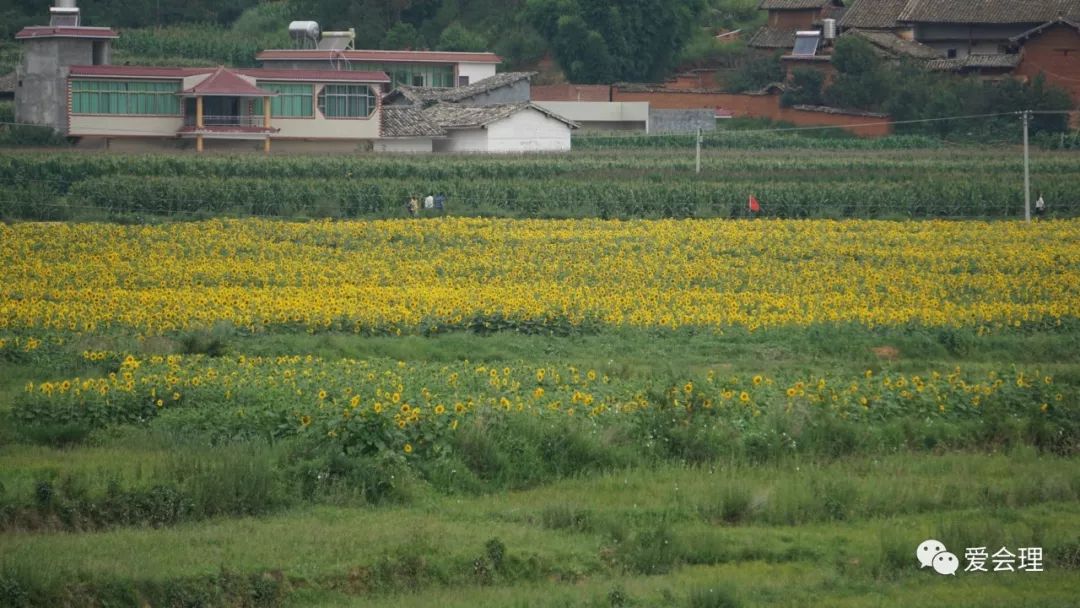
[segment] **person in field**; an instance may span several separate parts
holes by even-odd
[[[410,216],[414,217],[418,214],[419,205],[417,197],[414,194],[409,200],[406,205],[406,209]]]
[[[1037,219],[1042,217],[1044,215],[1046,206],[1043,196],[1040,191],[1038,198],[1035,203],[1035,214]]]
[[[434,207],[437,213],[443,214],[445,209],[446,197],[444,193],[440,192],[435,196],[434,201]]]
[[[434,196],[429,194],[429,195],[425,197],[424,202],[424,210],[434,210]]]

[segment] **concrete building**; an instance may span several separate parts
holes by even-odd
[[[582,131],[631,131],[650,132],[650,110],[648,102],[570,101],[534,101],[535,105],[555,113],[577,123]]]
[[[380,137],[380,101],[382,89],[390,80],[382,73],[288,70],[119,66],[71,66],[64,109],[65,134],[80,138],[82,144],[129,150],[171,148],[193,148],[198,151],[255,149],[269,151],[271,147],[290,150],[351,151],[371,148],[371,142]]]
[[[67,97],[67,84],[70,66],[77,65],[97,66],[109,64],[111,59],[111,42],[119,36],[111,28],[82,26],[80,12],[73,0],[60,0],[50,11],[50,25],[26,27],[16,34],[16,40],[22,44],[22,59],[16,70],[15,113],[16,122],[49,126],[61,133],[66,132],[68,124]]]
[[[384,72],[390,76],[392,88],[406,86],[448,88],[468,85],[495,75],[497,65],[503,60],[493,53],[368,50],[281,49],[263,51],[255,57],[266,68],[281,69],[352,70],[370,72]]]
[[[434,151],[439,152],[464,153],[509,153],[564,152],[571,150],[571,131],[578,127],[574,122],[529,102],[488,106],[466,106],[450,103],[439,103],[424,110],[425,117],[446,132],[446,138],[434,140]]]
[[[579,125],[560,114],[530,102],[530,80],[534,73],[504,73],[464,86],[447,89],[437,89],[406,86],[397,88],[384,98],[384,111],[389,116],[382,134],[386,142],[378,142],[376,150],[419,153],[429,146],[434,152],[471,153],[513,153],[566,151],[570,149],[570,132]]]

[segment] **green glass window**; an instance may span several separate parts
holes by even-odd
[[[391,87],[403,85],[445,88],[455,86],[454,77],[454,69],[452,65],[428,64],[388,63],[387,64],[358,62],[349,64],[352,70],[359,71],[384,72],[391,78]]]
[[[181,115],[181,102],[177,94],[180,88],[180,82],[119,81],[113,80],[71,80],[72,114],[167,115]]]
[[[369,116],[375,111],[376,101],[369,87],[365,85],[325,85],[318,97],[318,107],[326,118],[364,118]]]
[[[313,85],[309,84],[275,83],[265,83],[261,82],[257,85],[264,90],[280,93],[275,97],[271,98],[271,116],[278,118],[308,118],[313,117]],[[256,99],[254,106],[253,113],[260,116],[263,112],[262,99]]]

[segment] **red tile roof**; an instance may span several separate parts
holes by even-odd
[[[390,83],[389,77],[381,72],[369,72],[318,70],[256,69],[233,69],[234,72],[261,80],[291,80],[307,82],[344,82],[367,83]],[[72,76],[87,76],[127,78],[170,78],[177,79],[214,72],[215,68],[189,68],[109,65],[111,66],[74,66],[69,69]]]
[[[205,96],[232,96],[257,97],[276,96],[276,93],[260,89],[237,73],[222,66],[218,68],[208,77],[191,88],[182,91],[183,95]]]
[[[25,39],[55,37],[86,38],[100,39],[105,38],[113,39],[118,38],[119,34],[110,28],[100,27],[62,27],[40,26],[31,26],[24,28],[16,34],[15,39]]]
[[[256,59],[261,61],[272,60],[320,60],[325,61],[345,59],[352,61],[422,63],[485,63],[496,64],[502,61],[501,57],[492,53],[413,51],[377,50],[353,50],[339,51],[317,50],[266,50],[256,55]]]
[[[101,65],[93,66],[72,66],[69,70],[70,76],[91,76],[137,78],[183,78],[212,72],[215,68],[187,68],[165,67],[135,66]]]
[[[389,83],[390,79],[384,72],[373,72],[297,69],[298,70],[280,69],[243,69],[237,71],[245,75],[267,80],[296,80],[308,82],[341,81],[363,83]]]

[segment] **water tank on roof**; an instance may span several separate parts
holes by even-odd
[[[822,35],[825,40],[835,40],[837,36],[837,23],[836,19],[830,19],[824,19],[822,23]]]
[[[294,21],[289,24],[289,35],[295,42],[305,47],[309,45],[313,47],[317,44],[320,38],[320,28],[318,23],[314,21]]]

